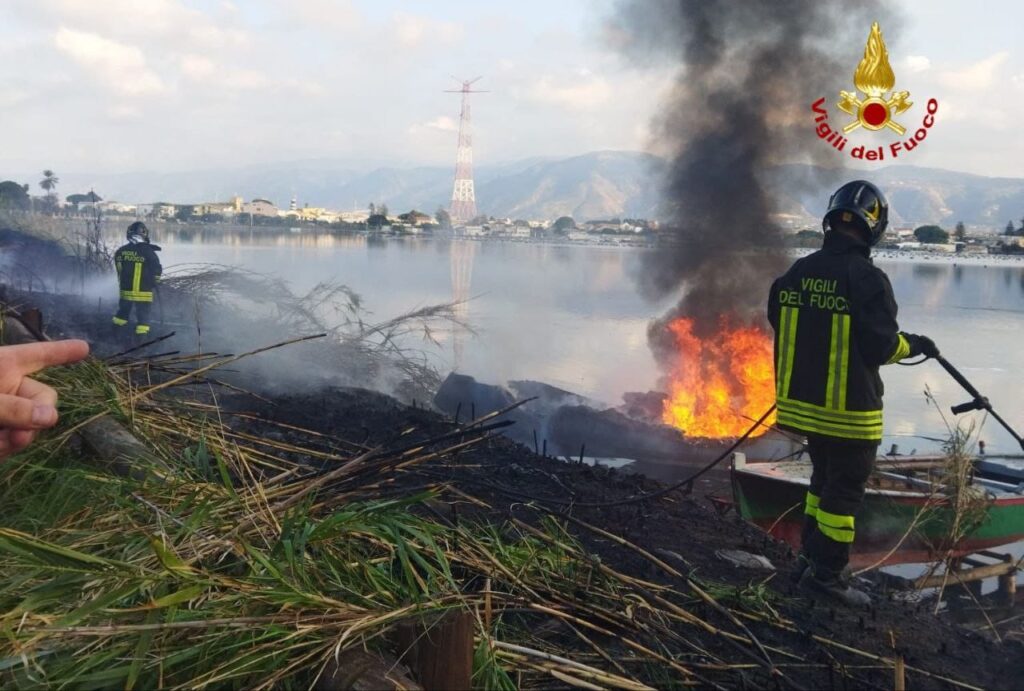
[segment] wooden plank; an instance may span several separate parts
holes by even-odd
[[[1014,564],[1005,562],[983,566],[957,572],[953,575],[938,574],[917,579],[914,583],[915,587],[920,589],[940,587],[944,584],[949,585],[977,581],[992,577],[1005,575],[1016,570]]]

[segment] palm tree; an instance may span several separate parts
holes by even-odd
[[[55,212],[57,205],[57,201],[55,189],[59,181],[59,179],[52,170],[46,168],[43,172],[44,179],[39,184],[46,193],[45,208],[51,213]]]
[[[47,169],[43,171],[44,179],[39,183],[40,187],[46,191],[48,195],[52,196],[56,193],[54,191],[59,181],[59,179],[52,170]]]

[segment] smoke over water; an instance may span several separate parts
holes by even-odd
[[[624,54],[640,62],[668,59],[681,65],[673,87],[664,99],[653,124],[654,148],[670,157],[662,181],[661,219],[672,241],[646,256],[637,282],[645,295],[653,299],[684,292],[678,305],[649,328],[651,347],[662,363],[674,346],[667,324],[676,317],[691,317],[695,336],[712,337],[723,314],[748,323],[761,323],[769,284],[787,265],[782,250],[782,230],[773,215],[794,207],[802,192],[813,191],[824,199],[843,174],[800,175],[794,167],[779,169],[779,164],[798,162],[817,164],[834,169],[842,165],[842,157],[815,137],[809,105],[820,96],[832,97],[851,78],[872,21],[881,21],[889,36],[897,26],[877,3],[830,0],[722,1],[700,0],[629,0],[620,4],[610,34]]]

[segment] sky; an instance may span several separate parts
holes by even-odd
[[[647,127],[678,67],[670,64],[635,65],[611,49],[607,36],[615,0],[234,0],[2,0],[0,6],[0,120],[3,133],[0,173],[41,170],[106,173],[146,170],[205,170],[311,159],[341,160],[355,166],[453,164],[460,96],[443,91],[460,86],[454,78],[483,77],[475,86],[488,91],[473,97],[474,145],[477,164],[505,162],[536,156],[562,157],[598,150],[657,150]],[[936,127],[908,163],[999,176],[1024,176],[1024,137],[1017,136],[1016,124],[1024,110],[1024,56],[1019,37],[1024,5],[1014,0],[986,0],[985,4],[934,0],[906,0],[899,4],[904,26],[885,34],[899,89],[909,89],[916,104],[935,96],[940,104]],[[837,75],[837,89],[850,88],[848,75]]]

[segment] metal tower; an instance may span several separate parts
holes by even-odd
[[[486,91],[471,90],[471,85],[482,78],[478,77],[470,81],[461,80],[462,87],[457,90],[445,90],[446,93],[462,93],[459,135],[453,191],[449,213],[454,224],[464,224],[477,215],[474,187],[471,124],[471,114],[469,100],[469,93],[485,93]]]

